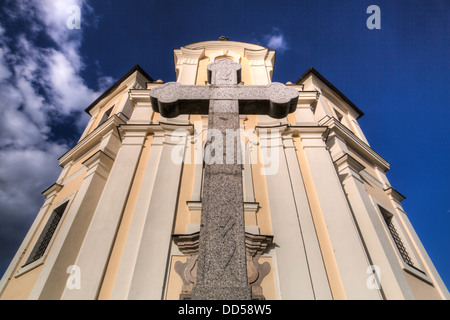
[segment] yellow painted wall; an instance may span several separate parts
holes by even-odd
[[[214,62],[209,59],[208,55],[216,52],[218,50],[206,50],[205,53],[206,56],[199,60],[198,71],[196,81],[196,85],[207,85],[207,65],[212,62]],[[241,55],[241,62],[240,60],[241,68],[241,80],[245,85],[249,85],[253,84],[252,75],[251,76],[250,65],[248,59]],[[243,52],[235,52],[237,53],[243,55]]]
[[[191,212],[188,207],[187,202],[192,200],[193,185],[196,168],[195,159],[195,145],[189,139],[185,157],[185,161],[183,165],[182,175],[180,185],[175,223],[173,234],[183,234],[187,233],[187,228],[188,224],[200,224],[200,216],[199,212]],[[200,115],[192,115],[190,118],[190,123],[193,124],[198,121],[202,122],[202,119]]]
[[[41,265],[26,273],[25,273],[18,277],[13,277],[8,284],[5,289],[5,290],[1,296],[1,300],[27,300],[32,290],[33,286],[37,279],[42,269],[43,265]]]
[[[188,260],[186,256],[175,255],[171,257],[170,268],[167,288],[166,295],[166,300],[179,300],[181,291],[182,291],[182,287],[183,283],[181,278],[176,272],[174,268],[175,263],[178,261],[182,262],[180,263],[184,263]]]
[[[404,274],[407,280],[408,284],[409,284],[416,299],[421,300],[439,300],[443,299],[441,297],[435,288],[429,284],[405,271],[404,270]]]
[[[258,160],[255,164],[251,164],[252,169],[253,187],[254,187],[255,201],[259,203],[259,207],[256,216],[256,220],[257,224],[260,229],[260,233],[264,235],[273,235],[270,213],[269,203],[268,199],[266,182],[265,175],[261,174],[263,167],[262,163]],[[258,115],[248,115],[245,124],[245,130],[253,130],[257,123],[258,119]]]
[[[105,112],[109,110],[113,105],[114,107],[110,115],[111,116],[117,112],[120,104],[121,104],[124,98],[125,100],[128,96],[126,92],[119,92],[119,93],[111,97],[111,100],[106,103],[105,104],[97,114],[95,118],[94,122],[87,133],[88,134],[94,131],[97,127]]]

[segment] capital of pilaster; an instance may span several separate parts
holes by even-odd
[[[259,125],[255,127],[255,131],[260,138],[262,139],[266,139],[281,138],[283,134],[287,129],[288,131],[288,125],[286,124],[281,124],[283,125],[267,126],[261,126]]]
[[[182,124],[162,123],[160,122],[159,124],[162,131],[163,131],[164,139],[163,144],[168,145],[178,145],[182,142],[189,136],[194,134],[194,124]]]
[[[357,174],[361,171],[365,169],[365,167],[354,158],[352,157],[348,154],[344,154],[344,155],[335,161],[334,162],[335,165],[338,172],[339,173],[343,172],[344,170],[349,169],[355,173]]]
[[[83,162],[82,165],[83,165],[89,170],[93,168],[95,166],[100,164],[110,168],[112,165],[114,160],[109,156],[105,153],[103,151],[99,150],[90,157]]]
[[[129,98],[133,108],[134,108],[139,105],[139,106],[146,107],[151,107],[150,94],[150,89],[131,89],[129,92]]]
[[[321,126],[290,126],[290,128],[294,134],[299,136],[302,140],[303,148],[326,148],[325,142],[328,132],[328,128]]]
[[[192,135],[194,132],[194,125],[189,123],[172,123],[160,122],[159,124],[166,134],[168,134],[182,136]]]
[[[299,91],[298,103],[298,107],[304,107],[304,108],[308,107],[312,109],[314,111],[315,108],[320,95],[321,94],[317,91]]]
[[[270,51],[266,48],[262,49],[256,50],[245,49],[245,56],[249,61],[251,66],[255,66],[260,65],[265,66],[266,64],[266,58],[269,52]]]
[[[54,184],[42,192],[42,195],[47,198],[51,197],[52,196],[56,195],[56,193],[60,191],[62,187],[62,185],[56,183]]]
[[[119,132],[122,142],[122,146],[127,145],[143,145],[145,141],[146,136],[151,132],[152,125],[139,124],[125,124],[127,125],[122,125],[118,127]]]
[[[203,57],[204,55],[205,49],[192,49],[184,47],[179,48],[181,49],[175,50],[174,51],[175,61],[175,65],[179,65],[188,64],[194,65],[198,64],[199,59]]]
[[[301,138],[305,139],[320,139],[324,140],[326,137],[328,133],[328,128],[323,126],[290,126],[290,129],[297,133]]]
[[[293,133],[291,130],[287,129],[282,134],[282,140],[284,148],[287,149],[291,148],[295,149],[294,141],[293,140]]]
[[[107,178],[110,171],[113,165],[114,161],[112,158],[105,153],[103,151],[99,150],[86,160],[82,163],[87,169],[86,175],[84,179],[88,179],[90,177],[94,174],[97,174],[105,179]]]
[[[405,197],[396,190],[394,188],[390,187],[384,190],[384,191],[386,195],[387,195],[393,200],[399,204],[404,200],[407,198]]]

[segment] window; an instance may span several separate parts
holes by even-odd
[[[102,124],[108,120],[110,116],[115,105],[114,105],[111,107],[107,110],[106,110],[102,116],[101,120],[100,120],[98,125],[97,127],[101,126]]]
[[[58,207],[51,213],[49,218],[33,248],[24,266],[28,265],[38,260],[43,257],[50,242],[58,226],[62,216],[67,206],[68,201]]]
[[[342,123],[343,115],[341,113],[336,110],[335,111],[336,115],[340,123],[341,121]]]
[[[407,251],[403,242],[392,220],[393,216],[388,213],[384,210],[381,210],[384,219],[391,235],[404,262],[410,266],[414,267],[414,263],[412,261],[410,256]]]

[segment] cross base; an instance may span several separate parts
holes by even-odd
[[[200,286],[196,286],[194,292],[193,290],[191,300],[251,300],[252,295],[251,293],[251,289],[249,286],[241,287],[222,287]]]

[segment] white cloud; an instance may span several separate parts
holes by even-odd
[[[271,49],[280,51],[282,52],[288,49],[288,45],[283,34],[277,28],[273,28],[272,32],[264,37],[266,46]]]
[[[36,1],[14,0],[5,0],[8,18],[0,22],[0,114],[2,118],[0,129],[0,273],[16,249],[43,202],[41,192],[55,182],[60,170],[57,159],[69,148],[67,142],[50,140],[52,121],[63,119],[74,114],[80,114],[77,126],[81,129],[86,123],[87,118],[83,110],[102,93],[87,86],[81,75],[84,65],[80,50],[82,39],[82,30],[69,30],[65,23],[69,14],[65,9],[71,5],[77,5],[88,13],[90,9],[86,0],[44,0]],[[19,22],[25,26],[22,30],[9,30],[8,21]],[[36,40],[37,35],[48,37],[54,43],[44,45]],[[112,78],[106,77],[102,80],[106,85],[112,82]]]

